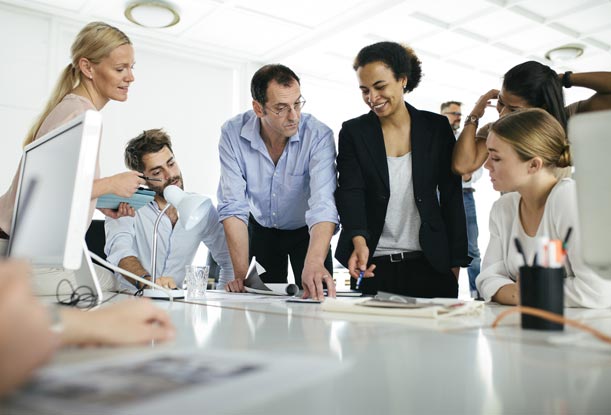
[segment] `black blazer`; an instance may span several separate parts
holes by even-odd
[[[419,110],[406,103],[411,119],[411,142],[413,187],[416,204],[421,220],[419,239],[425,257],[438,272],[447,272],[452,267],[468,265],[466,223],[462,195],[461,178],[451,171],[451,160],[455,139],[447,118],[438,114]],[[342,229],[336,249],[336,257],[345,267],[353,250],[352,238],[357,235],[365,236],[371,258],[376,248],[383,229],[390,195],[389,173],[382,129],[377,116],[373,111],[343,123],[339,136],[337,164],[339,181],[335,196]]]

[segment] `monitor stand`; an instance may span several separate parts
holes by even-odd
[[[75,279],[77,283],[77,286],[86,286],[91,288],[93,292],[97,297],[96,305],[100,305],[103,301],[103,294],[99,280],[92,261],[90,257],[86,242],[83,238],[82,245],[83,247],[81,264],[80,268],[74,271]]]

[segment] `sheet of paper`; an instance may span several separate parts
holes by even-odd
[[[294,284],[286,284],[284,290],[273,289],[262,281],[260,275],[266,272],[262,266],[256,262],[256,258],[253,257],[250,264],[244,283],[245,290],[250,293],[270,295],[280,296],[293,295],[297,295],[299,291],[299,287]],[[273,285],[279,285],[278,283]]]

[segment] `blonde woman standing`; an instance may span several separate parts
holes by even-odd
[[[130,39],[121,30],[102,22],[93,22],[86,25],[78,34],[71,47],[72,60],[63,71],[52,94],[43,111],[33,125],[24,142],[24,146],[88,110],[100,111],[110,100],[127,101],[129,88],[133,80],[134,51]],[[138,172],[130,171],[101,178],[98,160],[92,194],[89,220],[93,216],[96,200],[100,195],[111,193],[124,197],[130,197],[145,182]],[[15,201],[19,171],[19,166],[10,187],[0,199],[0,235],[9,234]],[[55,294],[58,281],[66,276],[65,271],[37,269],[36,276],[45,276],[34,281],[34,291],[38,294]],[[122,204],[118,210],[102,209],[102,213],[115,218],[128,215],[133,217],[135,212],[128,204]],[[109,278],[106,288],[111,284],[112,278]]]
[[[134,81],[133,71],[134,53],[130,39],[119,29],[102,22],[91,22],[80,31],[71,47],[72,60],[62,72],[55,88],[43,111],[32,126],[24,141],[24,146],[88,110],[100,111],[110,100],[127,101],[129,85]],[[96,177],[93,187],[92,200],[103,194],[112,193],[125,197],[131,196],[144,181],[137,172],[127,172],[107,177],[99,178],[99,164],[96,169]],[[10,188],[0,199],[0,229],[9,234],[15,199],[19,168]],[[105,214],[115,217],[134,214],[133,209],[124,205],[119,211],[103,210]]]

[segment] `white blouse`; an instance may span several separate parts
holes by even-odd
[[[567,245],[567,260],[565,264],[567,275],[565,282],[565,306],[572,307],[603,308],[611,307],[611,280],[604,279],[598,275],[584,263],[581,249],[575,183],[571,178],[559,180],[548,197],[540,224],[535,237],[528,237],[522,227],[519,212],[520,194],[516,192],[505,194],[494,204],[490,214],[490,241],[482,263],[482,269],[476,281],[477,288],[486,301],[490,301],[492,296],[502,287],[515,282],[520,268],[524,262],[515,245],[514,238],[519,237],[528,261],[532,261],[535,251],[534,242],[536,237],[546,236],[552,239],[564,240],[569,228],[574,228]]]

